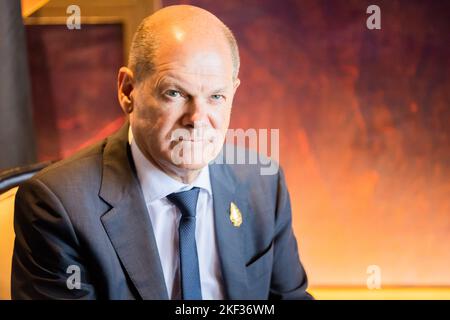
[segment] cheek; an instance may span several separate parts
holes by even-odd
[[[218,130],[226,130],[228,127],[230,119],[231,112],[231,108],[229,107],[221,107],[219,108],[213,112],[210,113],[209,117],[212,127]]]
[[[161,151],[165,152],[170,151],[173,147],[172,139],[172,135],[175,129],[179,127],[177,124],[181,116],[181,115],[177,113],[174,109],[169,110],[163,113],[158,117],[154,126],[154,131],[155,135],[154,137],[158,142],[159,147]]]
[[[135,122],[139,123],[140,127],[144,127],[153,132],[160,130],[164,127],[170,116],[170,113],[154,99],[148,99],[150,103],[137,105],[134,111],[131,115],[130,119],[133,118]]]

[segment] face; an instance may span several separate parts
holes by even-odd
[[[201,169],[217,156],[224,142],[225,135],[229,125],[233,99],[236,90],[239,84],[239,80],[233,80],[233,69],[228,47],[206,48],[194,44],[184,48],[178,48],[168,47],[159,49],[155,60],[155,71],[134,87],[130,94],[133,111],[130,114],[130,123],[135,140],[140,149],[148,159],[165,171],[176,174],[180,171]]]

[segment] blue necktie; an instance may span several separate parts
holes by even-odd
[[[198,197],[200,189],[196,187],[190,190],[171,194],[166,197],[178,207],[182,215],[179,226],[179,247],[181,274],[181,284],[182,300],[201,300],[202,297],[200,281],[198,257],[195,237],[196,217],[196,209]]]

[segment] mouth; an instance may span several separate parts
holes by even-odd
[[[193,143],[204,142],[207,140],[203,139],[189,139],[179,138],[178,141],[180,142],[184,141],[182,142],[191,142]]]
[[[182,128],[178,128],[171,132],[169,137],[170,141],[173,145],[180,143],[186,143],[191,144],[196,146],[198,145],[216,143],[218,138],[216,130],[208,128],[202,128],[189,130]]]
[[[208,139],[204,138],[197,139],[193,139],[181,137],[179,137],[179,139],[174,141],[181,142],[189,142],[193,143],[208,142],[212,142],[215,140],[212,138]]]

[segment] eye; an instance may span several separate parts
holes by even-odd
[[[169,97],[173,98],[177,98],[182,96],[180,91],[174,90],[167,90],[164,94]]]
[[[210,96],[212,97],[211,98],[214,100],[219,100],[225,97],[223,95],[215,94]]]

